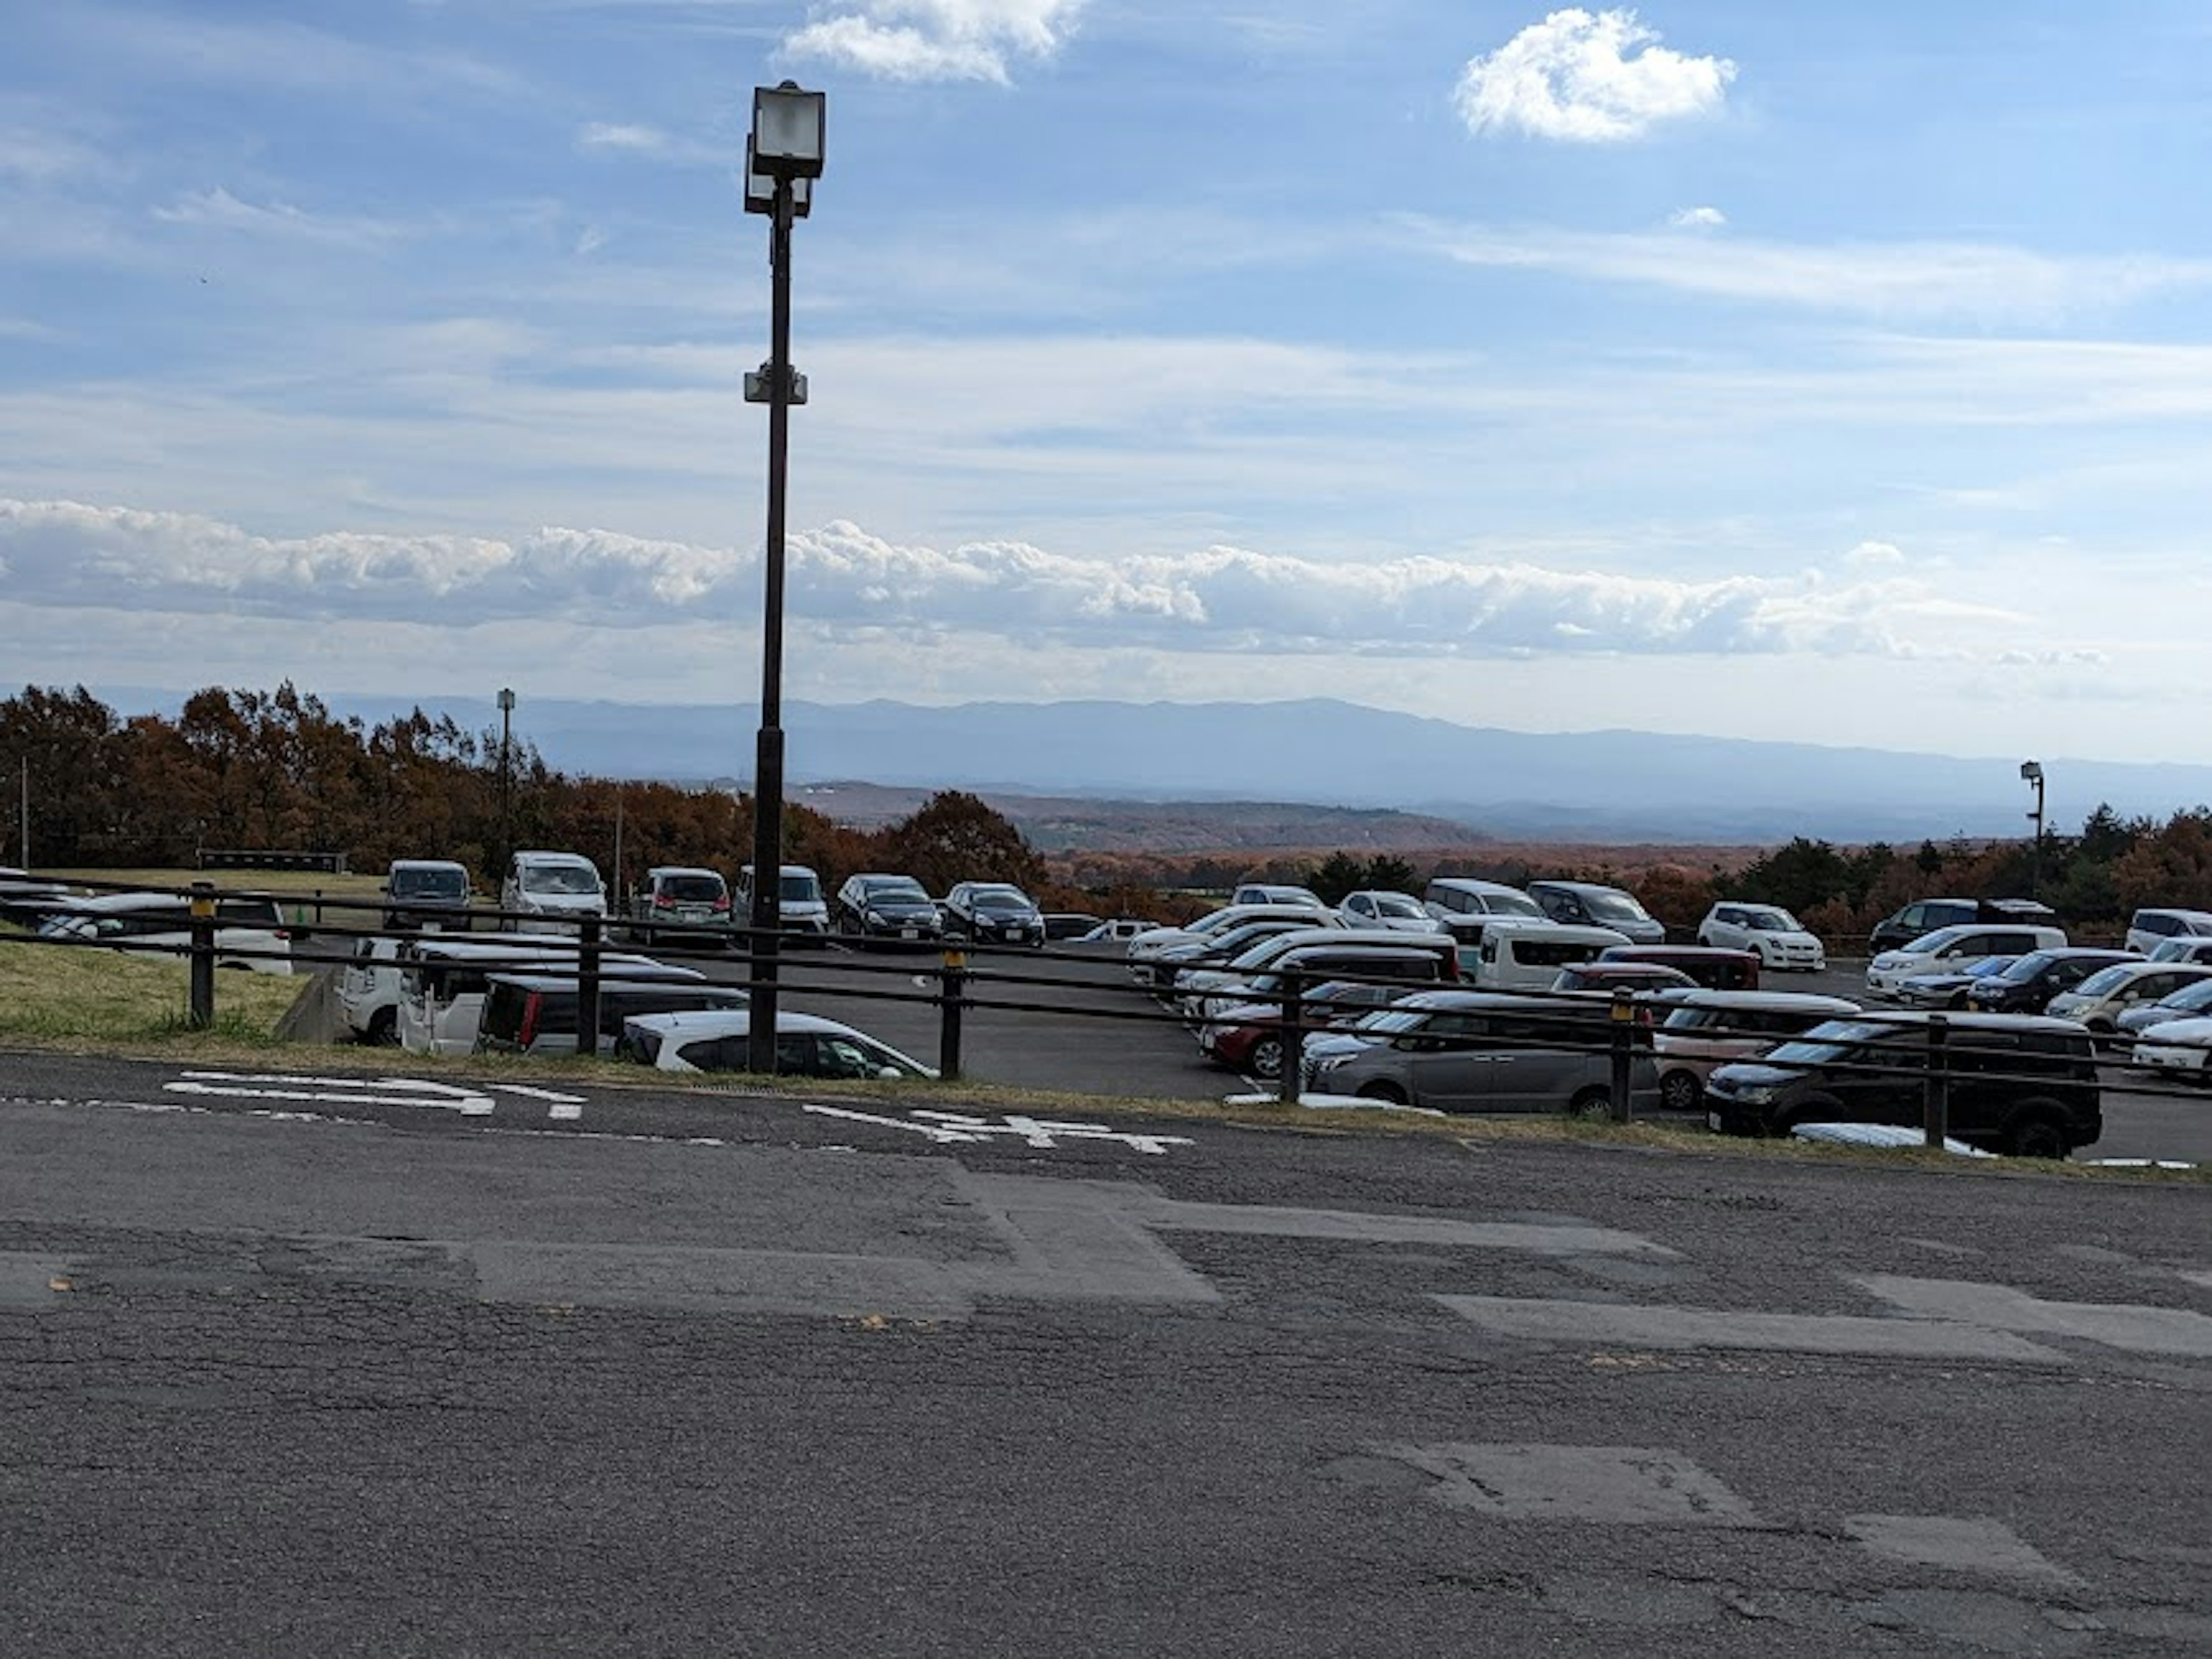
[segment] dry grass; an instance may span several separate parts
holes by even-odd
[[[215,1027],[204,1032],[189,1027],[189,970],[185,963],[167,957],[33,942],[18,933],[0,939],[0,1042],[106,1052],[156,1043],[164,1053],[196,1052],[222,1046],[264,1050],[276,1044],[276,1026],[309,981],[304,979],[228,970],[216,975]]]
[[[73,884],[112,884],[123,887],[185,888],[196,881],[209,881],[225,892],[266,895],[279,899],[291,921],[313,921],[313,901],[319,894],[325,898],[375,904],[380,900],[384,878],[380,874],[356,873],[343,875],[313,872],[263,871],[204,871],[170,868],[40,870],[40,878]],[[368,911],[334,910],[326,913],[331,926],[358,925],[356,919],[369,916]]]

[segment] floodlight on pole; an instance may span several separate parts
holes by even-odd
[[[791,227],[811,210],[811,183],[823,171],[826,96],[786,81],[773,88],[755,88],[752,131],[747,145],[744,210],[770,217],[771,356],[760,370],[745,377],[746,400],[766,403],[769,410],[761,704],[754,777],[753,883],[750,927],[751,967],[747,1066],[755,1072],[775,1071],[785,733],[781,726],[788,422],[789,408],[805,400],[805,382],[790,364]]]

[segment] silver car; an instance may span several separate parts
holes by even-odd
[[[1309,1039],[1304,1051],[1304,1081],[1310,1091],[1461,1113],[1602,1112],[1609,1103],[1613,1031],[1609,1003],[1480,992],[1441,991],[1419,994],[1369,1016],[1346,1031]],[[1647,1054],[1638,1053],[1632,1073],[1632,1109],[1645,1113],[1659,1107],[1656,1066]]]

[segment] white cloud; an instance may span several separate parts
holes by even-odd
[[[1177,555],[1106,559],[1065,556],[1018,541],[977,541],[945,549],[891,543],[841,520],[791,538],[788,606],[793,622],[840,638],[931,640],[957,631],[1010,640],[1056,639],[1085,648],[1134,647],[1205,653],[1497,657],[1559,651],[1658,656],[1802,652],[1890,653],[1911,648],[1893,633],[1901,618],[2004,620],[1904,581],[1832,587],[1814,576],[1688,580],[1425,556],[1340,564],[1218,545]],[[594,530],[545,527],[522,539],[343,532],[275,539],[207,517],[64,502],[0,501],[0,599],[20,606],[361,620],[461,627],[531,618],[621,629],[664,629],[749,613],[758,573],[756,553]]]
[[[1714,229],[1724,227],[1728,222],[1725,214],[1717,208],[1702,205],[1679,210],[1669,216],[1668,222],[1672,228],[1699,230]]]
[[[1898,566],[1906,562],[1903,551],[1892,544],[1874,540],[1862,541],[1844,555],[1842,562],[1850,567]]]
[[[1086,0],[848,0],[848,6],[787,36],[783,47],[794,56],[823,58],[879,78],[902,81],[980,80],[1002,84],[1010,82],[1009,57],[1048,60],[1066,44]]]
[[[1611,234],[1413,223],[1447,257],[1474,266],[1547,270],[1583,278],[1660,287],[1711,296],[1899,319],[1964,316],[1983,322],[2048,320],[2166,294],[2212,287],[2212,260],[2150,256],[2051,257],[2014,247],[1966,243],[1800,244],[1643,233]]]
[[[183,194],[167,206],[154,209],[154,216],[163,222],[338,246],[360,246],[392,241],[404,234],[399,226],[371,219],[311,214],[288,203],[273,201],[264,204],[250,204],[218,187],[212,190]]]
[[[655,155],[667,150],[669,137],[659,129],[645,125],[593,122],[584,125],[575,136],[578,148],[589,151],[610,151]]]
[[[1688,57],[1661,46],[1657,33],[1642,25],[1632,9],[1609,9],[1597,14],[1575,8],[1560,9],[1522,30],[1502,47],[1467,64],[1455,100],[1462,118],[1474,134],[1517,131],[1541,138],[1586,143],[1618,142],[1642,137],[1660,122],[1705,114],[1720,108],[1737,67],[1726,58]]]

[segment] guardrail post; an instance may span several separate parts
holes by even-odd
[[[962,1024],[967,971],[965,951],[948,947],[943,951],[940,972],[940,1003],[939,1075],[945,1080],[957,1080],[961,1074]]]
[[[1284,1104],[1297,1104],[1302,1085],[1302,1055],[1304,1030],[1303,1012],[1304,975],[1295,968],[1285,974],[1279,1026],[1280,1059],[1278,1085],[1279,1098]]]
[[[1927,1024],[1926,1072],[1923,1102],[1923,1143],[1927,1148],[1942,1151],[1948,1137],[1948,1085],[1947,1051],[1948,1021],[1942,1013],[1931,1013]]]
[[[1613,1122],[1629,1123],[1632,1115],[1632,1089],[1635,1007],[1632,996],[1624,990],[1615,990],[1609,1008],[1611,1031],[1608,1114]]]
[[[599,1038],[600,1005],[600,918],[588,915],[580,918],[576,1052],[586,1058],[597,1057]]]
[[[212,883],[196,881],[190,885],[188,1022],[193,1028],[205,1030],[213,1024],[216,957],[216,890]]]

